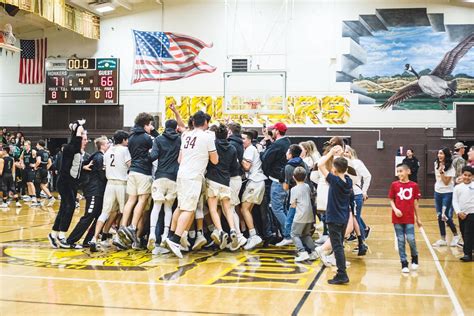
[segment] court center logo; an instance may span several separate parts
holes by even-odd
[[[149,252],[132,250],[118,251],[112,250],[105,252],[91,253],[87,250],[67,249],[51,249],[45,237],[25,240],[16,240],[0,244],[1,255],[0,262],[9,264],[44,268],[82,270],[129,271],[144,271],[153,270],[157,281],[168,282],[184,279],[192,283],[213,285],[222,284],[259,284],[267,282],[294,285],[300,285],[306,282],[309,276],[313,274],[319,263],[315,262],[303,264],[294,263],[294,249],[256,249],[250,252],[239,252],[235,253],[216,251],[206,251],[192,252],[183,260],[179,260],[170,254],[162,256],[152,256]]]

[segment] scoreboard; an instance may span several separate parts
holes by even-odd
[[[47,58],[45,65],[46,78],[45,97],[45,104],[59,104],[108,105],[119,105],[119,58],[86,58],[82,59],[74,58],[69,59],[51,58]]]

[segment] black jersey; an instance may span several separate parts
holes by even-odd
[[[36,156],[41,158],[41,162],[38,168],[47,169],[47,165],[50,157],[49,152],[43,149],[41,149],[36,151]]]
[[[25,167],[25,169],[32,169],[32,166],[31,168],[30,164],[34,164],[35,162],[32,155],[32,151],[31,148],[28,152],[26,149],[23,153],[23,159]]]
[[[12,174],[13,170],[14,160],[14,158],[10,156],[7,156],[3,158],[4,162],[3,171],[3,175],[8,174]]]

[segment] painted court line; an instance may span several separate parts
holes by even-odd
[[[27,275],[12,275],[0,274],[0,277],[9,278],[17,278],[32,279],[49,280],[70,281],[99,283],[120,284],[143,285],[152,285],[168,287],[179,287],[202,288],[221,289],[244,290],[278,291],[304,292],[308,292],[308,289],[282,288],[250,287],[251,286],[232,286],[197,284],[186,284],[166,283],[162,283],[151,281],[147,282],[143,281],[106,280],[78,278],[54,277]],[[316,293],[347,294],[362,295],[371,295],[376,296],[380,295],[397,296],[420,297],[430,297],[449,298],[449,295],[443,294],[404,293],[384,292],[346,291],[313,289],[309,292]]]
[[[438,258],[425,232],[423,227],[420,227],[420,231],[424,238],[425,242],[428,247],[438,271],[444,284],[446,288],[450,298],[454,306],[455,311],[457,316],[464,316],[464,313],[462,308],[449,281],[443,269],[442,268]]]

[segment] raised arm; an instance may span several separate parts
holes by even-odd
[[[180,127],[180,130],[184,130],[186,129],[186,125],[184,123],[180,114],[177,110],[173,101],[169,106],[171,110],[174,114],[179,127]]]
[[[326,178],[329,173],[329,170],[327,170],[326,165],[327,161],[337,153],[340,151],[342,151],[342,147],[338,145],[331,148],[331,149],[326,155],[322,156],[320,160],[318,162],[318,168],[321,172],[325,178]]]

